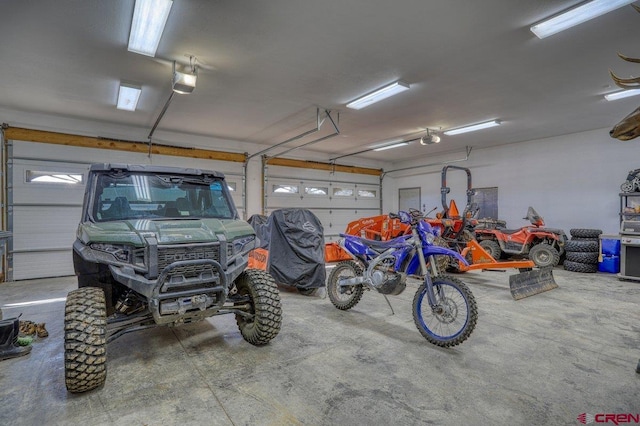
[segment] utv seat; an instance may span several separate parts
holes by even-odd
[[[122,219],[127,218],[131,216],[132,212],[128,199],[126,197],[120,196],[121,197],[116,197],[107,210],[104,211],[104,217],[112,219]]]
[[[190,214],[190,208],[188,200],[184,197],[180,197],[176,199],[176,208],[178,212],[179,215],[184,216],[189,216]]]
[[[176,206],[176,202],[172,201],[169,201],[165,203],[164,210],[164,216],[167,217],[175,217],[179,216],[178,210]]]
[[[165,211],[164,215],[167,217],[181,217],[188,216],[191,214],[189,206],[189,203],[187,199],[183,197],[178,197],[175,202],[168,201],[165,206]]]

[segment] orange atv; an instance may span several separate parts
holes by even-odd
[[[531,226],[525,226],[519,229],[505,229],[506,222],[489,219],[479,220],[475,228],[475,236],[484,250],[491,254],[496,259],[515,256],[520,257],[527,257],[539,267],[553,267],[558,264],[564,252],[564,246],[567,240],[566,234],[560,229],[545,228],[544,220],[533,208],[529,207],[525,218],[531,222]]]

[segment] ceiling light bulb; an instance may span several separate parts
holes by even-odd
[[[160,41],[173,1],[171,0],[136,0],[134,10],[128,46],[128,50],[132,52],[148,56],[154,57]]]
[[[121,83],[119,89],[119,90],[116,108],[118,109],[130,111],[135,111],[141,92],[141,88],[137,86]]]
[[[490,121],[472,125],[463,127],[455,129],[449,130],[442,132],[446,135],[455,135],[463,133],[470,132],[500,125],[502,121],[498,120],[494,120]]]
[[[612,101],[624,98],[633,96],[640,95],[640,89],[626,89],[628,90],[623,90],[614,92],[604,95],[605,99],[608,101]]]
[[[369,94],[355,100],[346,105],[349,108],[358,110],[377,102],[399,93],[409,89],[410,85],[401,81],[396,81],[396,82],[381,88]]]
[[[538,38],[542,39],[607,13],[621,7],[632,3],[637,0],[593,0],[580,5],[580,6],[570,9],[565,12],[543,21],[530,27],[530,29]]]
[[[383,146],[378,147],[373,149],[373,151],[381,151],[389,149],[397,148],[398,147],[405,146],[409,144],[408,142],[397,142],[399,143],[395,143]]]

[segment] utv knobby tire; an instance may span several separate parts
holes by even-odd
[[[564,248],[566,252],[599,252],[599,245],[598,241],[578,240],[571,240],[566,243]]]
[[[106,330],[107,326],[105,297],[102,289],[93,287],[84,287],[73,291],[68,294],[65,308],[64,324],[65,378],[67,390],[73,393],[85,392],[101,386],[106,381]]]
[[[236,314],[236,322],[241,334],[246,341],[256,346],[264,345],[276,337],[280,330],[282,314],[281,302],[278,288],[272,276],[264,271],[256,269],[246,269],[236,280],[235,284],[239,295],[248,296],[250,300],[252,319]]]
[[[581,263],[590,264],[597,264],[598,262],[599,252],[567,252],[566,261]]]
[[[564,269],[568,271],[574,272],[587,273],[594,273],[598,271],[598,264],[590,264],[568,261],[567,259],[564,263]]]
[[[601,235],[603,231],[599,229],[591,229],[573,228],[575,229],[570,229],[570,234],[572,237],[585,238],[593,238],[597,239]]]
[[[500,260],[502,255],[502,251],[498,243],[492,240],[483,240],[478,243],[488,254],[496,260]]]
[[[83,275],[77,275],[78,283],[78,288],[94,287],[102,289],[105,295],[106,308],[107,316],[112,315],[115,311],[115,303],[113,295],[113,284],[110,282],[104,282],[99,280],[98,274],[87,274]]]
[[[528,258],[534,262],[536,266],[540,268],[549,267],[553,267],[557,266],[560,260],[560,255],[558,251],[552,246],[548,244],[544,243],[540,243],[533,246],[529,251]]]
[[[343,288],[343,293],[338,285],[338,279],[346,274],[349,278],[362,276],[362,269],[355,261],[344,261],[337,264],[332,270],[329,276],[327,286],[327,293],[331,302],[337,309],[344,310],[348,310],[357,304],[361,299],[364,290],[362,284],[359,284]],[[346,294],[346,298],[341,298]]]

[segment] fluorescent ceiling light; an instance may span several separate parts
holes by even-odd
[[[408,142],[402,141],[404,142],[400,142],[387,145],[379,147],[373,149],[373,151],[381,151],[389,149],[397,148],[398,147],[405,146],[409,144],[409,142]]]
[[[125,110],[130,111],[135,111],[141,92],[141,88],[131,85],[121,83],[119,89],[117,104],[117,109]]]
[[[449,130],[442,132],[446,135],[455,135],[474,131],[488,128],[500,125],[502,123],[498,120],[492,120],[494,121],[485,122],[455,129]]]
[[[171,0],[136,0],[135,5],[128,46],[128,50],[132,52],[153,57],[157,50],[173,1]]]
[[[529,28],[538,38],[542,39],[567,29],[624,6],[632,3],[637,0],[592,0],[558,15],[534,25]]]
[[[611,93],[604,95],[605,99],[608,101],[612,101],[624,98],[633,96],[640,95],[640,89],[629,89],[627,90],[623,90]]]
[[[410,85],[401,81],[397,81],[389,85],[379,89],[352,102],[346,105],[349,108],[358,110],[389,97],[409,89]]]

